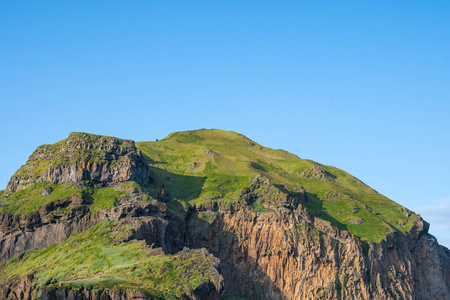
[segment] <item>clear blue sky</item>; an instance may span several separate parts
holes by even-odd
[[[72,131],[83,131],[142,141],[165,137],[169,132],[202,128],[217,128],[237,131],[268,147],[285,149],[302,157],[341,168],[353,174],[383,194],[421,214],[432,223],[431,231],[443,243],[450,247],[450,174],[450,1],[444,1],[166,1],[21,1],[5,0],[0,2],[0,141],[0,188],[4,188],[9,178],[38,145],[62,140]]]

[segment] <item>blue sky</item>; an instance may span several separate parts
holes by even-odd
[[[353,174],[383,194],[417,212],[432,223],[431,230],[443,244],[450,246],[450,223],[447,217],[450,213],[450,157],[450,1],[279,1],[8,1],[0,1],[0,140],[0,188],[4,188],[9,178],[38,145],[64,139],[71,131],[83,131],[142,141],[165,137],[169,132],[203,128],[217,128],[237,131],[268,147],[285,149],[302,157],[341,168]]]

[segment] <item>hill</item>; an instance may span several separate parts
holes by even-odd
[[[199,130],[173,133],[163,140],[156,142],[141,142],[136,144],[137,148],[143,152],[150,167],[151,176],[160,180],[167,189],[170,200],[179,199],[190,205],[235,205],[243,189],[247,188],[251,179],[260,174],[269,180],[274,187],[272,192],[276,194],[277,198],[286,195],[293,198],[295,202],[307,208],[309,212],[331,222],[341,230],[346,230],[365,241],[378,242],[394,231],[402,233],[408,232],[419,218],[416,214],[380,194],[353,176],[339,169],[309,160],[301,159],[295,155],[282,150],[274,150],[263,146],[238,133],[220,130]],[[258,197],[252,204],[254,209],[266,210],[275,204],[265,197]]]
[[[0,192],[0,298],[5,299],[233,299],[251,298],[264,299],[448,299],[450,295],[450,251],[440,245],[428,232],[428,224],[418,215],[385,197],[345,171],[301,158],[285,151],[267,148],[238,133],[227,131],[202,129],[193,131],[175,132],[159,142],[138,142],[84,133],[71,133],[68,138],[52,145],[43,145],[37,148],[26,163],[11,178],[6,190]]]

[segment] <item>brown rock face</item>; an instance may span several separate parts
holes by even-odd
[[[212,222],[205,221],[192,214],[184,220],[170,213],[163,202],[153,205],[142,203],[134,203],[98,213],[81,214],[57,224],[44,224],[35,217],[33,228],[28,231],[11,229],[1,240],[2,259],[10,258],[24,250],[36,247],[40,248],[67,239],[71,234],[83,230],[104,219],[123,220],[135,228],[130,239],[146,240],[150,253],[156,251],[169,254],[175,254],[186,246],[192,249],[205,248],[205,255],[212,254],[221,260],[217,262],[217,277],[203,283],[185,297],[189,299],[219,299],[222,293],[245,295],[259,299],[450,299],[450,251],[437,244],[435,240],[426,234],[427,224],[419,221],[409,235],[393,234],[379,244],[364,245],[349,233],[338,230],[328,222],[311,216],[299,206],[296,210],[284,207],[266,213],[254,213],[244,208],[234,211],[219,209],[220,213]],[[132,294],[107,290],[74,291],[66,289],[55,289],[42,294],[43,299],[104,299],[126,299]],[[24,299],[35,292],[27,283],[27,279],[21,279],[19,285],[0,287],[0,299],[15,299],[19,294]],[[142,218],[142,216],[158,216],[158,218]]]
[[[107,186],[126,181],[135,181],[145,186],[150,180],[148,167],[143,158],[137,150],[133,141],[82,133],[71,133],[67,139],[52,145],[43,145],[37,148],[25,165],[20,168],[12,177],[9,182],[6,191],[8,193],[23,189],[34,183],[41,182],[46,182],[58,184],[65,183],[78,183],[84,180],[89,180]]]
[[[20,279],[20,282],[11,289],[0,289],[0,299],[11,300],[31,300],[35,299],[50,300],[127,300],[132,299],[141,300],[148,299],[142,291],[129,289],[123,291],[116,291],[109,289],[89,289],[85,288],[83,289],[63,288],[59,289],[55,288],[48,290],[40,290],[33,289],[33,276],[31,275]]]
[[[213,223],[202,226],[194,225],[188,229],[190,247],[205,247],[221,260],[221,272],[224,276],[226,293],[246,295],[260,299],[450,299],[449,269],[450,259],[450,251],[439,245],[426,235],[422,227],[409,236],[393,235],[381,243],[363,246],[360,241],[346,232],[341,232],[325,221],[318,219],[306,220],[291,210],[282,207],[275,212],[258,214],[244,210],[221,214]]]
[[[56,203],[52,202],[46,205],[38,212],[23,216],[19,215],[13,216],[0,214],[0,263],[25,251],[35,248],[43,248],[66,240],[72,235],[86,230],[100,222],[107,219],[114,220],[146,216],[152,216],[164,213],[165,207],[162,203],[159,207],[150,203],[144,202],[118,206],[108,210],[90,212],[88,208],[78,206],[83,200],[75,195],[65,199],[61,200]],[[147,239],[153,243],[160,245],[167,251],[172,253],[182,248],[181,241],[177,245],[175,239],[168,243],[164,242],[169,239],[165,237],[165,234],[171,234],[171,236],[179,236],[182,234],[177,231],[177,226],[162,219],[150,219],[146,222],[144,222],[136,229],[136,238],[141,239]],[[56,215],[57,209],[63,207],[73,208],[63,215]]]
[[[178,259],[190,259],[188,252],[195,251],[212,262],[209,266],[211,277],[199,283],[197,287],[188,291],[182,295],[182,299],[200,299],[205,300],[209,299],[216,300],[221,299],[224,289],[224,282],[223,277],[219,272],[220,260],[216,258],[205,249],[190,250],[184,246],[183,238],[185,234],[184,222],[170,213],[164,203],[151,204],[143,202],[123,205],[97,213],[87,213],[83,215],[77,215],[59,224],[42,223],[42,217],[32,230],[24,232],[22,227],[15,231],[11,224],[5,224],[4,228],[10,231],[4,236],[0,235],[2,255],[3,260],[17,255],[23,251],[33,248],[42,248],[55,243],[64,241],[72,234],[85,230],[99,222],[108,219],[122,222],[133,229],[126,234],[118,243],[136,239],[146,241],[148,255],[157,255],[174,254],[178,255]],[[136,289],[119,290],[109,289],[99,289],[88,287],[82,289],[60,286],[54,286],[36,290],[36,279],[31,274],[21,278],[11,278],[6,282],[0,283],[0,299],[36,299],[67,300],[71,299],[88,300],[96,300],[161,299],[146,296],[143,292]],[[51,213],[50,209],[45,209],[46,213]],[[18,226],[24,226],[23,222]]]

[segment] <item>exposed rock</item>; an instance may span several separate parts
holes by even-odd
[[[16,238],[8,239],[12,249],[19,249],[8,253],[11,255],[33,247],[42,247],[63,240],[76,231],[81,230],[105,218],[121,219],[135,229],[129,239],[144,239],[149,247],[149,253],[176,253],[186,246],[193,248],[206,248],[201,252],[206,256],[211,253],[222,261],[217,260],[217,275],[208,282],[204,282],[185,296],[191,299],[219,299],[221,293],[247,295],[261,299],[356,299],[448,299],[450,283],[450,250],[430,242],[425,233],[429,225],[420,219],[407,236],[395,234],[378,244],[369,244],[368,248],[347,232],[338,230],[329,222],[311,216],[299,206],[295,211],[289,208],[278,208],[275,212],[253,213],[244,208],[237,211],[221,211],[214,222],[190,221],[187,226],[178,218],[168,213],[161,202],[160,207],[150,206],[124,205],[95,216],[91,214],[66,221],[62,224],[50,224],[37,228],[32,232],[15,232]],[[68,290],[54,290],[42,295],[50,299],[84,299],[68,297],[83,294]],[[129,292],[122,294],[97,290],[90,293],[99,299],[103,295],[116,299],[127,299]],[[11,296],[16,287],[2,290],[5,299],[16,299]],[[164,218],[134,218],[155,213]],[[35,243],[39,237],[46,237],[47,242]],[[19,290],[27,290],[26,279]],[[1,244],[4,250],[5,238]]]
[[[349,199],[351,198],[347,195],[340,193],[336,191],[331,191],[327,193],[327,195],[322,199],[325,199],[331,201],[336,202],[342,199]]]
[[[299,188],[294,191],[294,192],[293,196],[297,195],[299,198],[301,202],[305,202],[308,201],[307,194],[304,188],[302,187]]]
[[[212,212],[217,211],[219,210],[219,206],[218,202],[214,201],[210,201],[212,202],[202,203],[198,205],[194,205],[193,208],[195,210],[203,212],[204,211],[210,211]]]
[[[53,189],[52,187],[48,187],[44,189],[43,190],[41,193],[43,196],[47,196],[51,194],[53,190]]]
[[[189,228],[190,242],[191,247],[205,247],[222,261],[221,272],[224,276],[226,293],[246,295],[260,299],[445,299],[449,299],[449,276],[450,252],[444,247],[430,247],[421,224],[416,225],[420,230],[417,238],[394,234],[379,244],[370,244],[368,251],[356,238],[349,234],[338,230],[328,222],[316,218],[312,224],[299,219],[288,209],[281,209],[276,213],[265,213],[257,214],[242,210],[235,213],[221,214],[216,221],[201,227],[196,226]],[[395,274],[391,270],[397,270]]]
[[[257,174],[255,177],[250,179],[249,182],[252,183],[256,185],[267,185],[271,184],[270,179],[261,174]]]
[[[329,174],[325,171],[321,165],[316,163],[308,172],[303,172],[299,175],[302,177],[307,179],[311,179],[314,178],[319,180],[328,181],[329,179]]]
[[[405,208],[400,208],[399,211],[401,214],[402,212],[405,217],[410,217],[412,213],[409,209]]]
[[[288,188],[284,187],[286,194],[272,184],[268,178],[258,173],[255,177],[248,180],[251,184],[250,186],[242,189],[239,195],[240,202],[244,206],[237,206],[239,209],[256,203],[265,207],[268,209],[275,209],[280,207],[284,207],[292,209],[296,209],[299,204],[299,201],[306,201],[306,193],[303,188],[299,189],[298,192],[299,197],[296,197],[296,192],[290,192]]]
[[[95,212],[91,212],[85,207],[78,206],[83,200],[77,194],[66,199],[50,203],[42,207],[39,212],[23,216],[18,215],[14,216],[0,214],[0,262],[4,261],[19,254],[24,251],[35,248],[43,248],[53,244],[61,242],[65,240],[73,234],[83,231],[104,220],[110,219],[115,220],[126,218],[148,216],[159,214],[167,214],[165,206],[162,202],[157,205],[146,202],[134,203],[121,205],[108,210]],[[55,212],[62,207],[73,207],[63,215],[56,215],[57,219],[55,222]],[[167,222],[158,227],[153,225],[156,231],[166,232],[168,227]],[[136,236],[142,239],[153,232],[145,234],[141,232],[142,228],[136,228]],[[158,241],[162,246],[166,247],[163,239]],[[166,248],[171,251],[173,242]],[[174,224],[170,224],[169,228],[172,228]]]
[[[359,218],[358,219],[351,221],[353,220],[347,219],[347,220],[349,223],[354,224],[361,224],[365,222],[363,219]]]
[[[91,180],[106,186],[127,181],[135,181],[144,185],[148,184],[150,180],[148,166],[136,148],[133,141],[82,133],[71,133],[67,139],[52,145],[45,145],[38,147],[30,157],[26,165],[22,166],[10,179],[6,191],[10,193],[27,187],[38,182],[45,182],[58,184],[65,183],[79,183],[85,180]]]
[[[160,182],[158,181],[154,183],[157,185],[157,188],[155,189],[154,196],[158,201],[162,201],[164,202],[168,200],[168,192],[164,185]]]
[[[41,299],[44,300],[97,300],[116,300],[143,299],[152,299],[152,297],[147,297],[142,291],[130,289],[126,289],[125,291],[119,291],[108,289],[100,290],[102,289],[94,289],[90,290],[86,288],[82,290],[76,290],[72,288],[68,288],[62,289],[58,288],[54,288],[49,290],[41,290]]]

